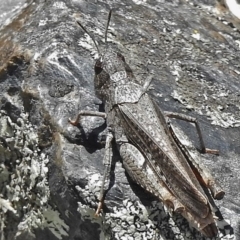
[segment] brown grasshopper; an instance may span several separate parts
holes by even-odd
[[[150,192],[161,200],[167,207],[176,212],[180,213],[197,229],[203,234],[208,237],[212,237],[216,236],[218,232],[209,200],[203,189],[207,187],[211,192],[214,199],[221,199],[224,195],[224,193],[210,174],[197,163],[190,155],[186,149],[177,138],[173,131],[171,125],[167,123],[166,117],[178,118],[195,124],[200,141],[202,153],[213,153],[217,155],[218,151],[205,148],[204,143],[199,125],[196,119],[185,115],[168,112],[163,113],[147,93],[148,87],[151,81],[152,75],[143,86],[139,85],[135,78],[131,69],[126,62],[122,54],[118,51],[116,47],[107,46],[107,33],[111,15],[110,10],[105,35],[105,50],[101,55],[94,39],[78,21],[78,23],[83,29],[92,39],[101,57],[95,62],[95,91],[97,96],[102,100],[105,105],[105,113],[89,111],[81,111],[78,115],[75,121],[69,120],[70,123],[76,126],[82,116],[98,116],[106,119],[108,131],[106,140],[104,160],[105,170],[99,198],[99,203],[96,213],[98,215],[102,207],[104,199],[104,195],[108,187],[111,162],[112,148],[112,142],[115,141],[123,161],[123,165],[132,179],[146,190]]]

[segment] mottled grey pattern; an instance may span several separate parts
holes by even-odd
[[[55,80],[54,80],[50,87],[49,91],[49,95],[52,97],[54,97],[58,98],[63,97],[69,93],[73,90],[73,84],[66,83],[66,81],[58,79],[57,79]]]
[[[123,167],[119,154],[114,145],[112,169],[109,189],[106,195],[104,208],[98,219],[94,215],[97,207],[104,169],[102,162],[107,131],[105,119],[93,116],[83,117],[77,127],[72,127],[68,122],[68,118],[83,110],[105,112],[102,103],[97,97],[105,94],[109,82],[104,82],[109,73],[102,71],[98,78],[99,82],[94,81],[94,65],[97,51],[89,36],[75,23],[77,19],[97,40],[101,54],[105,51],[104,36],[106,18],[110,8],[114,8],[114,14],[111,21],[107,41],[118,47],[137,78],[132,78],[133,73],[125,62],[123,80],[129,78],[143,87],[145,80],[151,73],[153,77],[149,93],[161,109],[190,115],[199,120],[206,146],[220,150],[219,155],[201,154],[196,150],[199,144],[195,129],[188,123],[173,120],[170,124],[183,146],[187,146],[193,165],[202,168],[198,161],[202,162],[211,173],[221,184],[226,193],[224,199],[216,202],[222,214],[223,219],[215,207],[213,211],[220,217],[217,223],[221,233],[217,239],[240,239],[240,176],[240,153],[239,149],[240,123],[239,45],[240,33],[240,21],[224,8],[223,12],[213,0],[160,0],[107,1],[103,0],[91,1],[53,1],[27,0],[25,5],[19,8],[14,0],[2,4],[0,20],[2,24],[0,32],[0,109],[4,110],[0,123],[5,122],[8,117],[12,122],[11,129],[16,132],[7,136],[9,128],[3,128],[1,132],[0,163],[1,200],[0,215],[3,240],[12,240],[18,232],[17,240],[47,240],[146,239],[168,239],[201,240],[206,239],[179,214],[169,212],[159,199],[163,196],[174,201],[165,188],[158,188],[160,196],[156,198],[137,185]],[[35,182],[45,179],[50,195],[47,211],[37,208],[39,199],[46,199],[40,186],[27,187],[32,181],[30,177],[36,173],[36,169],[42,170]],[[11,151],[13,142],[21,146],[25,142],[29,142],[29,137],[39,152],[29,159],[24,157],[33,149],[32,145]],[[114,135],[120,142],[128,144],[123,129],[118,128]],[[119,111],[112,111],[111,116],[115,124],[120,126]],[[41,168],[34,168],[41,160],[40,156],[45,156],[49,161]],[[158,165],[149,154],[141,154],[144,158],[153,162],[156,169]],[[102,85],[101,78],[106,85],[95,94],[94,85]],[[23,119],[23,115],[27,117],[25,124],[18,125],[17,119]],[[104,105],[106,112],[110,113],[111,106]],[[137,173],[142,175],[137,160]],[[11,194],[15,191],[18,197],[13,199]],[[152,169],[148,166],[142,166],[151,173]],[[6,142],[10,135],[16,138]],[[16,216],[20,211],[23,218]],[[134,158],[128,163],[134,165]],[[187,136],[194,142],[192,146]],[[134,150],[133,156],[138,156]]]

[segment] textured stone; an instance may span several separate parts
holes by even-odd
[[[0,107],[1,111],[0,128],[0,238],[4,240],[21,239],[67,239],[71,240],[122,239],[205,239],[180,216],[169,213],[159,201],[134,183],[124,171],[117,152],[114,152],[114,160],[110,188],[107,194],[103,214],[98,218],[94,217],[103,171],[102,159],[104,152],[105,129],[106,125],[103,120],[95,117],[84,117],[78,127],[73,127],[68,124],[68,117],[73,118],[79,110],[103,110],[103,106],[94,94],[94,63],[97,52],[91,39],[76,25],[76,20],[81,22],[99,43],[100,52],[104,47],[104,33],[109,8],[114,8],[109,30],[108,41],[116,43],[141,84],[153,69],[154,75],[150,93],[163,110],[186,113],[199,119],[207,147],[221,150],[219,156],[201,155],[203,162],[221,184],[226,192],[224,199],[216,202],[224,219],[219,222],[221,239],[240,239],[239,225],[240,219],[240,160],[240,129],[240,85],[239,80],[240,68],[239,64],[240,28],[239,22],[229,13],[220,11],[213,1],[154,1],[110,1],[110,6],[104,1],[62,1],[28,1],[23,9],[15,12],[15,18],[2,25],[0,37]],[[194,127],[180,121],[172,121],[177,131],[194,156],[198,154],[189,142],[188,137],[193,141],[194,146],[199,147]]]

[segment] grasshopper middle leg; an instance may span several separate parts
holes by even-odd
[[[95,213],[96,216],[98,216],[102,208],[104,200],[104,197],[105,193],[109,186],[110,177],[110,173],[112,160],[112,145],[113,135],[110,129],[108,129],[108,130],[105,147],[105,152],[103,160],[104,168],[105,166],[104,174],[102,179],[102,183],[99,196],[99,200],[98,207]]]
[[[170,127],[170,131],[181,150],[183,150],[183,154],[187,155],[187,159],[190,159],[191,162],[190,165],[198,180],[204,184],[207,188],[209,188],[214,199],[222,199],[225,193],[222,189],[220,185],[215,181],[213,177],[208,170],[193,158],[190,155],[186,149],[181,143],[175,134],[171,126]],[[166,116],[191,122],[195,123],[199,137],[201,146],[203,152],[206,153],[218,154],[218,150],[209,149],[205,148],[205,146],[200,128],[200,127],[196,119],[186,115],[182,114],[169,112],[165,112]]]
[[[189,122],[194,123],[198,134],[201,148],[202,152],[204,153],[219,154],[219,151],[214,149],[210,149],[206,148],[204,143],[200,127],[198,123],[197,119],[184,114],[177,113],[171,112],[166,112],[168,111],[164,112],[167,117],[172,118],[183,120]]]

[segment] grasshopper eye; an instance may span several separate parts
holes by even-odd
[[[124,63],[125,61],[125,59],[123,55],[119,53],[117,53],[118,58],[120,58]]]
[[[100,59],[98,59],[95,64],[94,71],[95,69],[95,74],[97,74],[97,75],[101,73],[103,69],[102,66],[102,61],[101,63]]]

